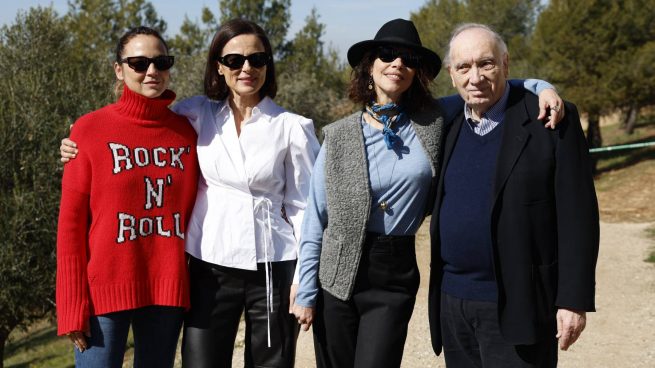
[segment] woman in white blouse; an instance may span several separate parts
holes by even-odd
[[[309,187],[311,171],[319,147],[311,120],[286,111],[273,102],[277,87],[270,43],[263,30],[251,21],[236,19],[224,23],[216,33],[211,45],[205,75],[205,96],[197,96],[180,102],[175,108],[178,113],[188,116],[198,135],[198,155],[202,176],[199,181],[197,199],[187,232],[186,249],[190,255],[191,291],[191,309],[185,321],[183,347],[183,365],[190,367],[229,367],[240,317],[245,308],[246,333],[244,358],[246,367],[293,367],[298,326],[289,308],[298,250],[298,240]]]
[[[312,121],[287,111],[273,102],[277,89],[271,45],[262,28],[250,21],[235,19],[223,24],[214,36],[209,52],[204,81],[205,95],[182,100],[172,110],[188,117],[198,135],[197,150],[201,174],[195,206],[186,231],[186,250],[190,257],[191,307],[185,320],[182,353],[184,367],[231,367],[234,344],[241,315],[245,312],[246,331],[244,359],[246,367],[293,367],[298,325],[290,311],[298,278],[296,268],[299,234],[309,189],[311,171],[319,148]],[[75,143],[64,139],[62,147],[63,162],[75,156],[76,149],[65,147]]]

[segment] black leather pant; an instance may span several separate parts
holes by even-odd
[[[258,271],[250,271],[214,265],[191,257],[190,265],[191,297],[191,308],[185,320],[182,348],[183,366],[187,368],[202,368],[231,367],[233,350],[240,319],[243,312],[246,323],[244,361],[246,367],[293,367],[296,343],[299,327],[293,315],[289,315],[289,294],[295,268],[295,261],[273,262],[273,311],[270,318],[271,348],[268,347],[267,328],[266,278],[263,264],[258,264]]]

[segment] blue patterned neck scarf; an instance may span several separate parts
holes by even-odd
[[[392,130],[392,124],[397,121],[401,120],[404,116],[403,108],[395,103],[389,103],[384,105],[380,105],[375,103],[372,103],[366,106],[366,112],[374,119],[384,125],[382,132],[387,149],[392,149],[394,146],[400,139]]]

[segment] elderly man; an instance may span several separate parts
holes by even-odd
[[[507,48],[501,37],[486,26],[478,24],[464,24],[453,32],[445,62],[453,83],[465,103],[464,109],[446,128],[443,166],[431,223],[432,255],[429,306],[432,343],[437,355],[444,349],[447,367],[555,367],[557,363],[557,344],[564,351],[578,339],[585,326],[585,312],[594,311],[595,274],[599,237],[598,209],[585,140],[575,106],[567,103],[565,117],[554,130],[545,129],[538,119],[537,97],[507,84],[509,61]],[[552,106],[553,111],[565,106]]]

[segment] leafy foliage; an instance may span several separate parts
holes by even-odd
[[[171,87],[177,94],[178,99],[182,99],[191,96],[203,94],[203,79],[207,55],[210,43],[215,32],[218,28],[218,24],[214,15],[209,8],[205,7],[202,10],[201,23],[194,22],[186,17],[185,18],[178,33],[169,43],[172,53],[176,58],[175,66],[172,70]]]
[[[0,341],[2,348],[9,332],[15,327],[44,316],[54,307],[54,282],[56,227],[59,195],[60,171],[54,147],[58,147],[58,138],[64,134],[71,112],[78,111],[76,101],[80,94],[74,87],[79,81],[71,64],[63,62],[72,52],[72,43],[64,23],[51,9],[36,8],[18,16],[15,25],[2,28],[0,42],[0,142],[2,149],[0,153],[0,231],[3,235],[0,239]]]
[[[282,52],[288,30],[290,23],[290,12],[291,0],[220,0],[219,4],[219,8],[221,12],[220,23],[233,18],[243,18],[254,22],[258,24],[265,30],[270,41],[273,49],[277,53]]]
[[[579,1],[555,0],[541,14],[533,40],[534,48],[542,51],[540,56],[535,59],[535,63],[540,63],[542,69],[548,78],[559,86],[566,95],[577,103],[582,110],[595,113],[601,113],[606,105],[606,99],[611,93],[610,83],[604,79],[600,69],[602,65],[606,63],[610,56],[610,47],[608,38],[610,34],[606,27],[610,24],[602,24],[608,20],[602,14],[610,10],[613,2],[588,0]]]
[[[637,108],[653,102],[655,83],[653,45],[655,38],[655,20],[643,10],[655,7],[655,0],[630,0],[622,2],[603,0],[553,0],[541,14],[538,21],[532,44],[535,50],[540,50],[538,58],[534,57],[534,62],[549,80],[553,81],[569,99],[576,102],[580,109],[587,113],[589,124],[587,138],[590,147],[600,147],[603,143],[598,119],[601,115],[632,104]]]
[[[339,63],[336,51],[332,50],[325,54],[322,38],[325,26],[319,22],[319,16],[315,7],[305,21],[305,25],[286,46],[286,52],[279,64],[279,96],[276,101],[292,111],[312,119],[317,130],[329,123],[351,111],[353,107],[348,101],[345,95],[346,81],[345,66]]]

